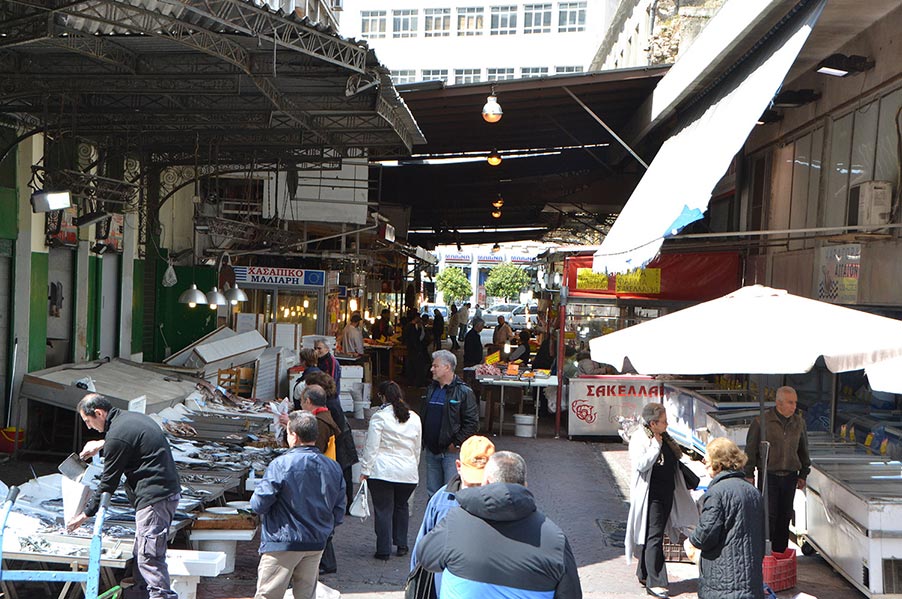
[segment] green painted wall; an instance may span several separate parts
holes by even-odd
[[[206,306],[199,306],[193,309],[184,304],[178,303],[178,296],[194,282],[204,292],[209,291],[213,285],[218,284],[218,278],[214,268],[175,267],[178,282],[175,286],[168,288],[161,286],[162,276],[167,266],[165,260],[160,260],[158,267],[156,322],[154,328],[154,357],[145,356],[145,360],[163,361],[167,344],[173,354],[174,353],[215,329],[217,322],[217,313]],[[161,322],[163,326],[161,335],[160,326]]]
[[[18,201],[16,189],[12,188],[0,187],[0,238],[7,239],[16,239],[17,235],[17,215]]]
[[[88,302],[86,334],[86,354],[89,361],[99,358],[99,347],[100,299],[100,291],[102,283],[102,271],[100,257],[91,254],[88,259],[88,275],[87,279],[88,289]]]
[[[47,318],[49,306],[48,293],[49,256],[47,253],[31,252],[31,281],[29,327],[28,372],[44,369],[45,365],[47,334]]]
[[[142,347],[144,300],[143,290],[144,288],[144,260],[134,259],[133,285],[132,300],[132,326],[131,353],[139,353],[143,350]]]

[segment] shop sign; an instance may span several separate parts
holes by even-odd
[[[269,267],[246,267],[234,266],[235,281],[240,284],[247,284],[266,285],[276,287],[324,287],[326,274],[324,270],[315,270]]]
[[[515,264],[531,263],[535,261],[535,257],[520,255],[510,255],[510,261]]]
[[[472,255],[459,253],[453,254],[445,254],[445,263],[451,262],[458,263],[465,263],[469,264],[472,260]]]
[[[609,280],[608,275],[601,273],[597,273],[593,272],[592,268],[578,268],[576,278],[576,290],[607,290],[609,287]]]
[[[605,376],[601,377],[571,379],[569,385],[569,414],[568,435],[594,435],[602,436],[617,435],[623,419],[638,419],[645,404],[661,402],[664,396],[664,384],[647,377],[621,377]]]
[[[483,263],[496,263],[494,264],[502,263],[504,260],[503,256],[496,254],[490,254],[488,255],[478,255],[477,258],[478,262]]]
[[[839,304],[856,304],[858,300],[858,288],[860,268],[861,250],[861,244],[850,244],[839,246],[825,246],[820,249],[817,294],[818,300]]]
[[[615,283],[615,288],[617,293],[623,293],[649,295],[661,294],[661,268],[647,268],[628,273],[621,273],[616,276]]]

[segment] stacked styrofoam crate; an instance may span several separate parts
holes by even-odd
[[[340,398],[343,412],[354,412],[354,393],[358,394],[358,401],[362,399],[362,394],[364,371],[364,367],[359,365],[343,365],[341,369],[341,378],[340,385],[341,389]]]

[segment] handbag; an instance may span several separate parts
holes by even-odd
[[[368,497],[367,481],[363,479],[357,492],[349,509],[350,515],[364,519],[370,516],[370,511]]]
[[[423,568],[419,563],[409,575],[404,590],[404,595],[405,599],[435,599],[436,595],[435,590],[435,574]]]
[[[678,462],[681,473],[682,472],[687,490],[693,490],[697,488],[700,483],[700,479],[684,462]]]

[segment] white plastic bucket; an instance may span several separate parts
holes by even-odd
[[[369,401],[359,401],[355,399],[353,403],[354,411],[354,417],[362,420],[365,416],[364,410],[370,406]]]
[[[515,430],[514,435],[517,437],[533,437],[535,428],[535,415],[515,414],[514,416]]]
[[[225,565],[220,574],[228,574],[234,572],[235,566],[235,558],[237,547],[237,540],[202,540],[196,542],[198,550],[203,551],[220,551],[225,553],[226,559]]]

